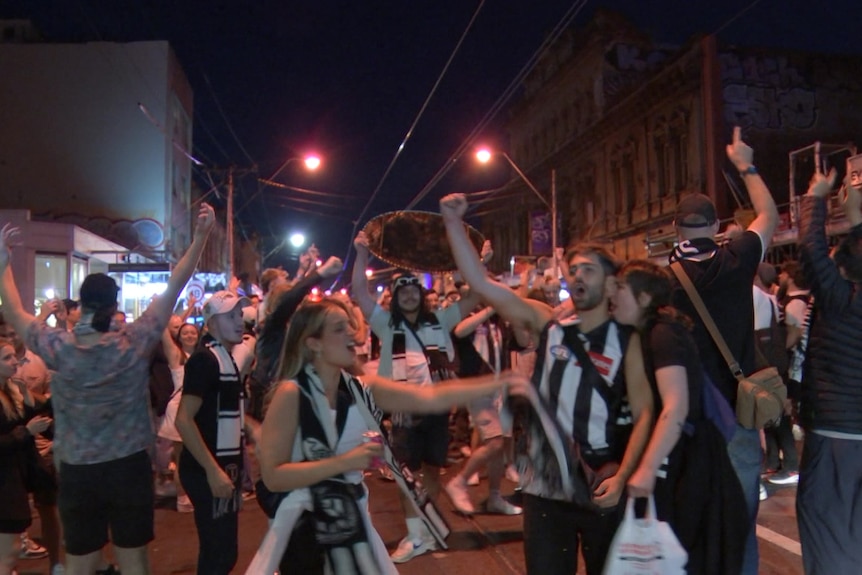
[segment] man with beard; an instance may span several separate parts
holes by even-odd
[[[392,299],[388,311],[379,306],[369,292],[365,272],[368,262],[368,238],[361,231],[354,241],[357,255],[352,274],[353,295],[374,333],[380,339],[379,375],[407,384],[430,385],[439,380],[454,359],[454,348],[449,334],[457,325],[479,302],[475,295],[468,296],[449,306],[432,312],[425,309],[423,289],[420,278],[409,272],[399,272],[393,277],[391,285]],[[406,414],[393,414],[391,440],[394,456],[416,475],[422,469],[425,488],[433,499],[439,492],[439,469],[446,464],[448,441],[448,414],[427,415],[420,418]],[[435,548],[435,541],[409,504],[402,498],[408,533],[391,556],[394,563],[402,563]]]
[[[588,575],[600,574],[621,517],[621,499],[628,478],[635,470],[649,436],[652,419],[652,396],[644,371],[639,337],[610,319],[609,298],[616,289],[615,273],[618,267],[613,257],[600,245],[582,244],[568,250],[564,257],[572,282],[569,288],[578,315],[575,319],[559,323],[552,321],[552,308],[540,302],[522,299],[506,287],[488,278],[461,222],[468,206],[463,194],[444,196],[440,204],[450,244],[459,270],[472,289],[516,329],[526,329],[540,345],[532,384],[566,445],[574,445],[584,463],[597,473],[590,497],[571,498],[560,471],[546,455],[552,437],[544,431],[528,428],[529,443],[524,447],[517,441],[523,493],[525,558],[528,573],[570,575],[577,571],[578,544],[582,549]],[[579,362],[578,355],[590,361]]]
[[[229,291],[219,291],[212,295],[202,309],[208,330],[196,352],[191,355],[185,365],[183,392],[176,419],[176,427],[182,438],[184,449],[179,462],[180,478],[192,502],[199,541],[199,553],[197,571],[199,575],[227,575],[235,565],[237,558],[238,513],[241,501],[240,492],[243,468],[244,434],[243,389],[239,370],[231,354],[235,346],[242,344],[244,335],[243,308],[249,305],[250,301]]]

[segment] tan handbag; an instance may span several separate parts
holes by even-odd
[[[787,389],[776,367],[768,367],[745,376],[739,364],[734,357],[714,322],[698,292],[680,263],[675,261],[669,266],[685,290],[733,374],[738,381],[736,408],[737,421],[744,427],[750,429],[761,429],[777,423],[783,413],[784,402],[787,398]]]

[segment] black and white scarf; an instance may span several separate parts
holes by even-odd
[[[214,455],[218,464],[237,486],[241,476],[244,444],[244,416],[242,390],[238,369],[229,351],[215,339],[204,342],[204,347],[210,351],[219,363],[219,383],[217,397],[217,419],[215,451]],[[229,513],[235,513],[239,511],[241,503],[241,490],[235,489],[232,497],[227,499],[215,498],[213,502],[213,518],[217,518]]]
[[[369,543],[362,511],[357,502],[365,493],[362,485],[351,484],[341,473],[309,487],[313,504],[312,514],[316,539],[326,553],[327,564],[334,574],[351,573],[366,575],[376,575],[380,573],[380,568]],[[304,460],[315,461],[334,457],[341,433],[344,428],[350,406],[354,401],[343,376],[340,381],[336,405],[336,422],[332,420],[329,401],[319,376],[309,363],[297,376],[297,384],[301,392],[299,408],[300,419],[301,447]]]
[[[456,376],[451,367],[452,354],[447,345],[448,336],[435,316],[431,316],[430,320],[420,323],[416,329],[402,321],[393,331],[392,346],[392,380],[407,383],[408,372],[406,356],[407,338],[413,338],[422,348],[426,358],[428,372],[421,385],[429,385],[435,382],[451,379]],[[421,417],[406,413],[393,413],[392,418],[392,424],[401,427],[408,427],[417,425]]]
[[[674,248],[669,256],[670,263],[683,260],[693,260],[700,261],[713,257],[719,248],[718,244],[712,239],[708,238],[695,238],[695,239],[682,241]]]

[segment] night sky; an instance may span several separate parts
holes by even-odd
[[[513,176],[505,168],[481,169],[466,155],[435,186],[428,185],[476,129],[547,36],[568,13],[576,13],[574,23],[585,24],[599,6],[621,12],[660,43],[679,44],[698,33],[718,33],[720,43],[834,53],[862,53],[862,3],[857,0],[808,1],[796,0],[726,0],[722,2],[654,0],[579,1],[565,0],[380,0],[318,1],[77,0],[7,0],[0,4],[1,18],[30,18],[48,41],[125,41],[163,39],[169,40],[194,89],[194,155],[210,167],[257,168],[262,178],[269,175],[287,158],[314,151],[324,159],[322,170],[310,176],[294,163],[277,178],[282,183],[343,196],[292,195],[323,204],[291,204],[317,214],[276,207],[269,199],[282,193],[269,188],[261,194],[253,174],[239,179],[236,202],[243,231],[263,237],[262,252],[272,254],[267,264],[283,263],[291,270],[290,249],[277,247],[290,231],[305,231],[326,255],[346,256],[354,228],[378,213],[411,207],[434,210],[439,197],[452,191],[473,191],[500,186]],[[482,132],[477,141],[505,147],[505,106]],[[475,19],[397,160],[396,153],[475,14]],[[202,171],[195,170],[194,181],[204,190],[210,188]],[[423,202],[414,202],[423,189],[429,192]]]

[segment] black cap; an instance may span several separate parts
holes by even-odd
[[[105,274],[101,273],[95,273],[87,276],[81,286],[80,293],[80,300],[82,305],[89,308],[99,308],[108,306],[117,303],[117,296],[119,292],[119,288],[114,280]]]
[[[675,214],[675,224],[677,227],[692,228],[700,228],[709,226],[716,222],[717,218],[715,207],[713,203],[708,196],[698,193],[690,193],[682,198],[678,203]]]

